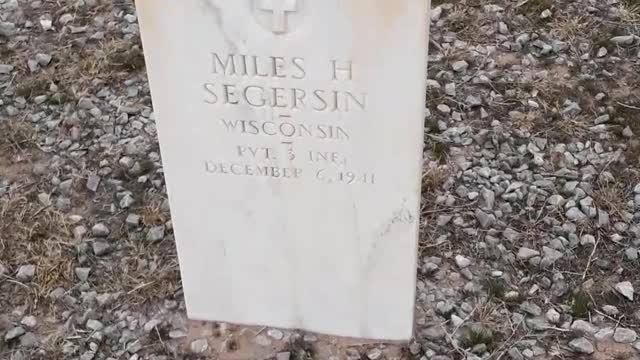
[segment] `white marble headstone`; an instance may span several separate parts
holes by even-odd
[[[412,336],[419,211],[425,93],[428,0],[137,0],[138,9],[172,213],[188,313],[194,319],[302,329],[335,335],[388,340],[407,340]]]

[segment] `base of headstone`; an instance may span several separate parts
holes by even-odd
[[[217,355],[217,360],[277,359],[278,354],[290,352],[290,359],[298,359],[293,356],[309,349],[314,359],[333,360],[344,359],[356,351],[365,356],[369,352],[375,352],[380,351],[383,359],[400,360],[408,343],[400,341],[383,341],[325,335],[300,330],[280,329],[262,326],[252,326],[191,320],[188,323],[187,336],[182,339],[182,346],[184,351],[191,352],[191,347],[194,342],[206,340],[207,350],[201,355]]]

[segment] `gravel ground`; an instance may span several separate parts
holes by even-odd
[[[415,337],[410,344],[376,344],[275,329],[190,322],[186,319],[165,188],[135,10],[131,0],[0,0],[0,359],[273,359],[277,360],[328,359],[563,359],[567,358],[640,359],[640,311],[638,307],[640,231],[640,23],[640,0],[486,0],[434,1],[432,14],[423,187],[423,220],[417,290]]]

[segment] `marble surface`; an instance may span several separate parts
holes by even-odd
[[[421,173],[428,13],[428,0],[261,0],[249,1],[195,0],[137,0],[137,4],[189,316],[194,319],[301,329],[327,334],[374,339],[407,340],[412,336]]]

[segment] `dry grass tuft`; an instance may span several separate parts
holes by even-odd
[[[591,297],[582,289],[573,294],[571,305],[571,312],[572,316],[579,319],[583,319],[588,318],[593,306]]]
[[[161,225],[165,223],[170,220],[170,215],[167,211],[163,209],[164,198],[160,196],[147,195],[146,199],[145,204],[141,209],[143,215],[142,220],[145,226],[154,226]]]
[[[105,266],[101,264],[98,271],[102,274],[103,281],[95,284],[98,291],[111,293],[124,292],[128,304],[137,307],[171,298],[181,289],[180,275],[174,246],[171,240],[159,245],[147,244],[140,242],[127,241],[123,247],[126,256],[114,261],[110,264]]]
[[[41,72],[42,75],[38,76],[34,76],[25,78],[18,84],[15,90],[15,95],[29,99],[30,99],[36,96],[44,94],[48,91],[50,85],[50,81]]]
[[[138,306],[174,297],[181,290],[181,282],[174,240],[170,237],[166,237],[164,241],[154,244],[149,243],[142,238],[140,233],[131,233],[123,227],[111,236],[119,245],[118,253],[127,254],[117,259],[112,258],[112,262],[98,264],[98,271],[105,280],[95,285],[103,292],[123,292],[127,298],[127,302],[133,306]],[[150,227],[165,224],[170,218],[168,211],[164,210],[162,206],[164,198],[157,195],[146,195],[140,207],[134,211],[142,215],[142,222],[145,227]]]
[[[625,0],[620,3],[619,8],[619,12],[622,22],[626,24],[632,25],[639,26],[640,18],[640,0]]]
[[[53,59],[52,63],[35,73],[31,73],[25,66],[29,54],[16,51],[12,51],[7,58],[6,62],[14,64],[18,70],[13,89],[16,95],[30,99],[36,96],[48,93],[51,85],[56,85],[60,94],[53,102],[59,104],[79,98],[79,93],[90,86],[90,82],[97,78],[116,83],[128,77],[133,73],[144,70],[145,63],[143,54],[139,40],[126,41],[121,39],[110,38],[96,44],[72,44],[64,48],[52,51]]]
[[[10,291],[0,291],[0,297],[13,293],[12,298],[21,293],[27,297],[26,301],[33,305],[46,296],[55,288],[69,284],[73,277],[72,262],[75,253],[74,246],[69,241],[71,233],[63,215],[51,207],[43,205],[36,200],[37,194],[41,192],[34,183],[25,183],[18,186],[24,190],[0,199],[0,262],[9,269],[10,273],[15,273],[21,265],[30,264],[36,265],[35,279],[30,284],[22,284],[12,277],[6,277],[0,281],[0,288],[8,287],[14,289]]]
[[[553,0],[528,0],[519,7],[519,12],[522,14],[537,16],[539,16],[543,11],[547,9],[551,9],[553,5]]]
[[[435,165],[426,167],[425,171],[422,178],[422,194],[434,195],[441,187],[449,178],[452,174],[452,170],[451,166],[447,165]]]
[[[4,122],[0,122],[0,142],[0,153],[8,154],[10,151],[17,152],[23,152],[25,149],[34,148],[36,144],[37,134],[36,129],[30,124],[23,120],[11,119]]]
[[[466,329],[460,339],[460,347],[468,351],[473,350],[474,347],[480,345],[485,345],[487,350],[491,350],[494,346],[496,338],[494,338],[493,331],[478,324],[471,324],[473,325]]]
[[[589,27],[589,22],[585,16],[581,16],[577,17],[573,16],[557,16],[559,17],[554,17],[550,25],[551,29],[551,34],[563,41],[574,43],[579,37],[583,36]]]
[[[627,208],[626,200],[627,198],[627,191],[618,182],[613,184],[606,184],[594,190],[593,195],[594,202],[597,208],[607,211],[610,215],[619,219],[623,219],[623,215]]]
[[[132,47],[119,45],[121,44],[117,42],[114,47],[110,48],[106,58],[108,67],[116,71],[130,71],[143,70],[145,67],[145,59],[142,50],[137,46]]]

